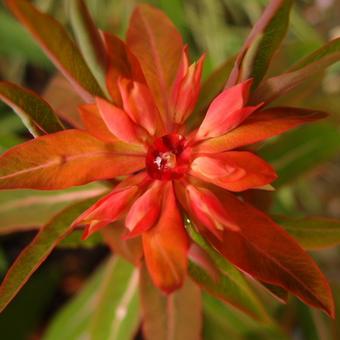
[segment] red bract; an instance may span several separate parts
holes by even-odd
[[[65,188],[98,180],[111,180],[118,176],[124,176],[118,185],[107,195],[86,211],[74,222],[73,226],[86,226],[84,238],[118,220],[125,220],[126,232],[124,238],[142,237],[145,262],[155,285],[168,293],[180,287],[186,277],[190,240],[184,227],[185,216],[189,217],[212,246],[241,270],[262,282],[270,283],[290,291],[304,301],[334,315],[333,301],[328,283],[309,255],[281,228],[265,215],[241,200],[237,193],[250,189],[263,189],[277,178],[273,167],[244,147],[282,133],[301,124],[324,117],[323,113],[293,108],[265,108],[266,103],[249,103],[250,93],[253,83],[252,79],[246,79],[226,88],[211,102],[199,127],[191,131],[185,126],[198,101],[204,56],[190,66],[187,49],[175,27],[161,12],[147,5],[141,5],[135,10],[130,23],[126,43],[108,33],[104,33],[107,62],[106,82],[109,98],[95,94],[90,103],[79,107],[85,130],[67,130],[41,137],[13,148],[0,158],[0,188],[29,188],[45,190]]]

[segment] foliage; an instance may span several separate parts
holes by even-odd
[[[0,258],[7,237],[38,229],[37,234],[12,263],[0,287],[0,308],[4,309],[31,276],[33,284],[44,274],[33,274],[54,249],[86,249],[90,252],[107,245],[114,253],[91,277],[80,292],[57,313],[44,333],[44,339],[89,337],[95,339],[133,339],[141,325],[144,339],[222,339],[228,336],[234,339],[286,339],[288,326],[281,327],[288,313],[292,319],[301,313],[303,320],[296,327],[305,336],[330,338],[330,320],[288,298],[287,291],[334,317],[334,305],[328,283],[310,256],[303,250],[318,250],[339,245],[340,223],[336,218],[305,216],[311,213],[325,213],[312,187],[332,159],[339,153],[338,105],[331,105],[334,114],[325,122],[298,128],[301,124],[325,117],[336,94],[327,91],[338,79],[337,68],[325,69],[340,60],[339,38],[325,43],[319,32],[310,26],[303,15],[301,6],[292,6],[292,0],[272,0],[264,10],[266,1],[203,0],[197,1],[149,1],[167,14],[171,21],[161,12],[147,5],[140,5],[131,13],[137,1],[121,2],[107,0],[89,1],[65,1],[65,7],[56,1],[30,3],[25,0],[6,0],[7,9],[0,8],[0,51],[6,58],[0,61],[0,70],[7,81],[0,81],[0,97],[17,115],[35,139],[19,144],[28,138],[18,120],[9,115],[7,106],[1,106],[0,149],[3,154],[0,159]],[[175,110],[174,124],[182,125],[194,110],[186,124],[188,129],[198,128],[197,138],[202,140],[192,149],[202,157],[195,158],[190,175],[199,178],[190,184],[158,185],[140,174],[127,179],[120,176],[139,171],[146,165],[143,156],[150,135],[161,135],[172,122],[167,114]],[[11,82],[22,82],[25,66],[51,71],[51,64],[9,13],[8,8],[27,29],[59,70],[75,89],[62,92],[51,85],[56,94],[50,104],[36,93]],[[36,323],[49,296],[46,288],[42,293],[42,302],[33,309],[31,323]],[[208,50],[203,71],[203,57],[191,65],[183,41],[190,43],[190,53],[196,58],[203,50]],[[220,162],[229,163],[237,170],[234,181],[226,180]],[[19,295],[0,317],[0,323],[11,316],[11,308],[21,310]],[[126,218],[127,234],[115,221],[125,214],[131,200],[136,201]],[[314,254],[320,264],[338,259],[335,251],[325,256]],[[272,164],[279,177],[273,184],[278,193],[273,193],[268,185],[275,179],[275,173],[264,160]],[[50,291],[54,291],[57,279],[45,276]],[[103,228],[85,241],[80,238],[80,225],[86,225],[84,238]],[[331,283],[337,301],[340,284],[332,278]],[[196,83],[202,72],[204,77],[200,94]],[[27,323],[25,332],[17,336],[24,338],[32,329]],[[250,204],[272,215],[274,222]],[[217,186],[235,192],[237,197],[221,190]],[[93,181],[102,181],[77,188],[70,188]],[[126,43],[112,33],[123,36],[126,30]],[[222,213],[219,200],[229,209]],[[98,32],[95,22],[107,33]],[[249,23],[254,25],[246,39]],[[325,265],[321,267],[328,275],[330,269]],[[325,80],[320,88],[320,78],[326,74]],[[274,136],[297,127],[283,136]],[[12,65],[11,73],[3,65]],[[278,302],[289,303],[284,308]]]

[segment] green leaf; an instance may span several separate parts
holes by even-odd
[[[136,269],[130,264],[118,256],[114,256],[94,273],[80,293],[78,294],[65,306],[61,310],[52,321],[43,337],[44,340],[59,340],[61,333],[64,340],[73,340],[87,338],[92,340],[101,339],[119,340],[124,339],[125,340],[133,339],[139,325],[139,303],[137,285],[138,287],[138,274]]]
[[[106,54],[102,38],[99,33],[83,0],[68,1],[71,24],[83,56],[86,62],[104,93],[109,97],[106,85],[106,73],[107,69]]]
[[[34,137],[63,130],[64,128],[51,107],[43,99],[33,92],[11,83],[2,81],[0,83],[0,99],[12,108],[18,115]]]
[[[262,16],[253,28],[236,60],[233,70],[227,83],[228,88],[242,81],[250,78],[254,78],[253,88],[257,87],[263,78],[267,71],[271,60],[274,54],[280,45],[287,31],[289,20],[289,16],[293,1],[291,0],[272,0],[265,10]]]
[[[47,58],[40,49],[35,43],[31,37],[24,29],[21,25],[8,14],[0,10],[0,51],[1,55],[4,55],[13,58],[23,58],[27,61],[37,65],[46,69],[51,69],[52,65]]]
[[[99,288],[104,278],[104,276],[108,271],[110,262],[103,265],[95,271],[80,292],[72,298],[70,302],[65,305],[61,309],[51,321],[45,333],[42,338],[44,340],[60,340],[60,335],[62,334],[64,340],[74,340],[83,338],[88,335],[89,327],[93,314],[93,307],[96,303],[99,295]]]
[[[278,216],[274,216],[275,221],[287,231],[292,236],[297,240],[302,247],[308,250],[315,250],[335,246],[340,243],[340,220],[327,218],[318,217],[296,218],[291,218]]]
[[[64,74],[85,100],[90,101],[93,96],[104,96],[96,80],[92,74],[76,46],[60,23],[50,16],[39,11],[28,1],[18,0],[6,0],[7,5],[18,19],[31,33],[39,43],[49,57],[63,74]]]
[[[139,325],[139,311],[138,286],[138,273],[134,266],[121,258],[116,256],[109,264],[106,274],[100,287],[99,286],[100,294],[99,292],[97,303],[93,311],[90,329],[91,339],[96,340],[108,339],[113,340],[128,339],[132,339]]]
[[[322,71],[331,65],[339,61],[340,61],[340,37],[329,42],[325,45],[297,63],[290,68],[287,73],[267,79],[260,85],[252,97],[252,102],[264,102],[268,103],[287,93],[312,76]]]
[[[154,286],[145,267],[142,267],[140,275],[140,289],[143,314],[143,332],[146,340],[158,340],[162,339],[173,340],[181,339],[190,340],[196,340],[200,338],[201,330],[201,295],[198,287],[188,280],[184,284],[182,288],[169,295],[164,295],[159,289]]]
[[[56,214],[71,204],[88,198],[97,197],[105,193],[107,190],[106,186],[97,183],[93,183],[88,185],[65,190],[53,191],[16,190],[4,190],[0,191],[0,234],[5,234],[13,232],[29,230],[38,228],[45,224]]]
[[[279,137],[272,143],[265,145],[259,150],[259,154],[273,165],[279,176],[273,185],[277,188],[282,186],[297,179],[302,175],[316,166],[335,156],[340,149],[339,139],[340,133],[337,128],[327,123],[320,123],[306,126],[288,133],[284,136]]]
[[[92,204],[94,200],[87,200],[80,203],[78,203],[66,209],[59,214],[41,229],[31,242],[19,255],[10,268],[0,286],[0,311],[2,311],[10,302],[31,276],[39,267],[53,250],[71,230],[70,226],[77,216],[78,216]]]
[[[48,312],[59,287],[62,268],[58,267],[57,263],[52,264],[35,274],[20,292],[13,302],[1,314],[0,319],[1,339],[14,339],[18,340],[29,339],[39,327]],[[39,295],[37,299],[37,291]]]
[[[261,324],[247,317],[223,302],[218,300],[207,294],[203,294],[203,303],[205,323],[204,326],[208,326],[208,329],[204,329],[207,339],[217,340],[230,339],[247,339],[250,334],[257,335],[253,337],[249,337],[249,339],[270,339],[281,340],[285,339],[288,340],[288,338],[280,328],[280,327],[274,324]]]
[[[100,233],[95,233],[89,237],[85,240],[82,239],[83,234],[83,230],[74,230],[71,234],[66,237],[58,246],[58,248],[65,249],[77,249],[81,248],[90,249],[98,246],[103,245],[103,238],[102,238]]]
[[[190,236],[201,248],[205,250],[216,266],[222,273],[218,279],[212,277],[198,264],[191,261],[189,264],[189,274],[196,282],[211,294],[231,304],[256,320],[265,323],[270,322],[270,318],[267,313],[261,302],[253,292],[240,272],[231,264],[214,250],[195,229],[193,225],[188,221],[186,221],[186,228]]]

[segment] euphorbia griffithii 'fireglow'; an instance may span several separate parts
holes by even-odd
[[[118,176],[122,179],[112,191],[75,220],[73,226],[86,226],[84,238],[116,221],[123,219],[127,230],[124,238],[141,237],[146,265],[155,285],[168,294],[181,286],[186,275],[190,240],[184,226],[184,216],[188,216],[212,246],[240,269],[260,281],[279,286],[293,293],[309,304],[323,309],[333,316],[334,309],[328,283],[309,255],[282,229],[267,216],[240,199],[239,193],[251,189],[263,189],[276,179],[276,173],[270,165],[245,147],[287,131],[303,123],[322,118],[323,113],[287,107],[265,108],[265,103],[250,103],[251,78],[225,89],[211,102],[199,127],[193,130],[187,129],[186,124],[199,98],[201,78],[204,56],[190,66],[187,50],[174,26],[161,12],[144,4],[135,10],[131,20],[126,43],[107,33],[103,34],[107,57],[107,87],[110,98],[94,96],[92,101],[79,107],[84,126],[82,130],[73,129],[47,135],[13,148],[0,158],[0,184],[2,188],[60,189],[99,180],[110,180]]]

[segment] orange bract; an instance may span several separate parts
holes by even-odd
[[[90,103],[79,107],[86,131],[67,130],[41,137],[15,147],[0,157],[0,188],[60,189],[99,180],[110,180],[118,176],[126,176],[112,192],[86,211],[73,224],[86,226],[85,237],[115,221],[125,219],[127,230],[125,238],[142,237],[146,265],[155,284],[167,294],[182,286],[186,275],[190,240],[184,228],[184,213],[192,219],[210,244],[240,269],[257,279],[284,288],[308,303],[334,315],[334,306],[328,283],[312,259],[290,236],[267,216],[253,208],[228,191],[238,192],[263,187],[275,181],[276,175],[272,167],[253,153],[239,148],[277,135],[306,122],[322,118],[324,113],[286,107],[263,109],[265,103],[250,104],[249,100],[253,79],[247,79],[223,90],[211,103],[200,126],[195,131],[188,131],[185,124],[193,110],[198,99],[204,57],[190,66],[187,51],[177,30],[163,13],[147,5],[139,5],[132,16],[126,42],[104,33],[105,46],[108,62],[106,82],[111,98],[103,98],[94,91]],[[20,11],[13,2],[9,1],[15,13]]]

